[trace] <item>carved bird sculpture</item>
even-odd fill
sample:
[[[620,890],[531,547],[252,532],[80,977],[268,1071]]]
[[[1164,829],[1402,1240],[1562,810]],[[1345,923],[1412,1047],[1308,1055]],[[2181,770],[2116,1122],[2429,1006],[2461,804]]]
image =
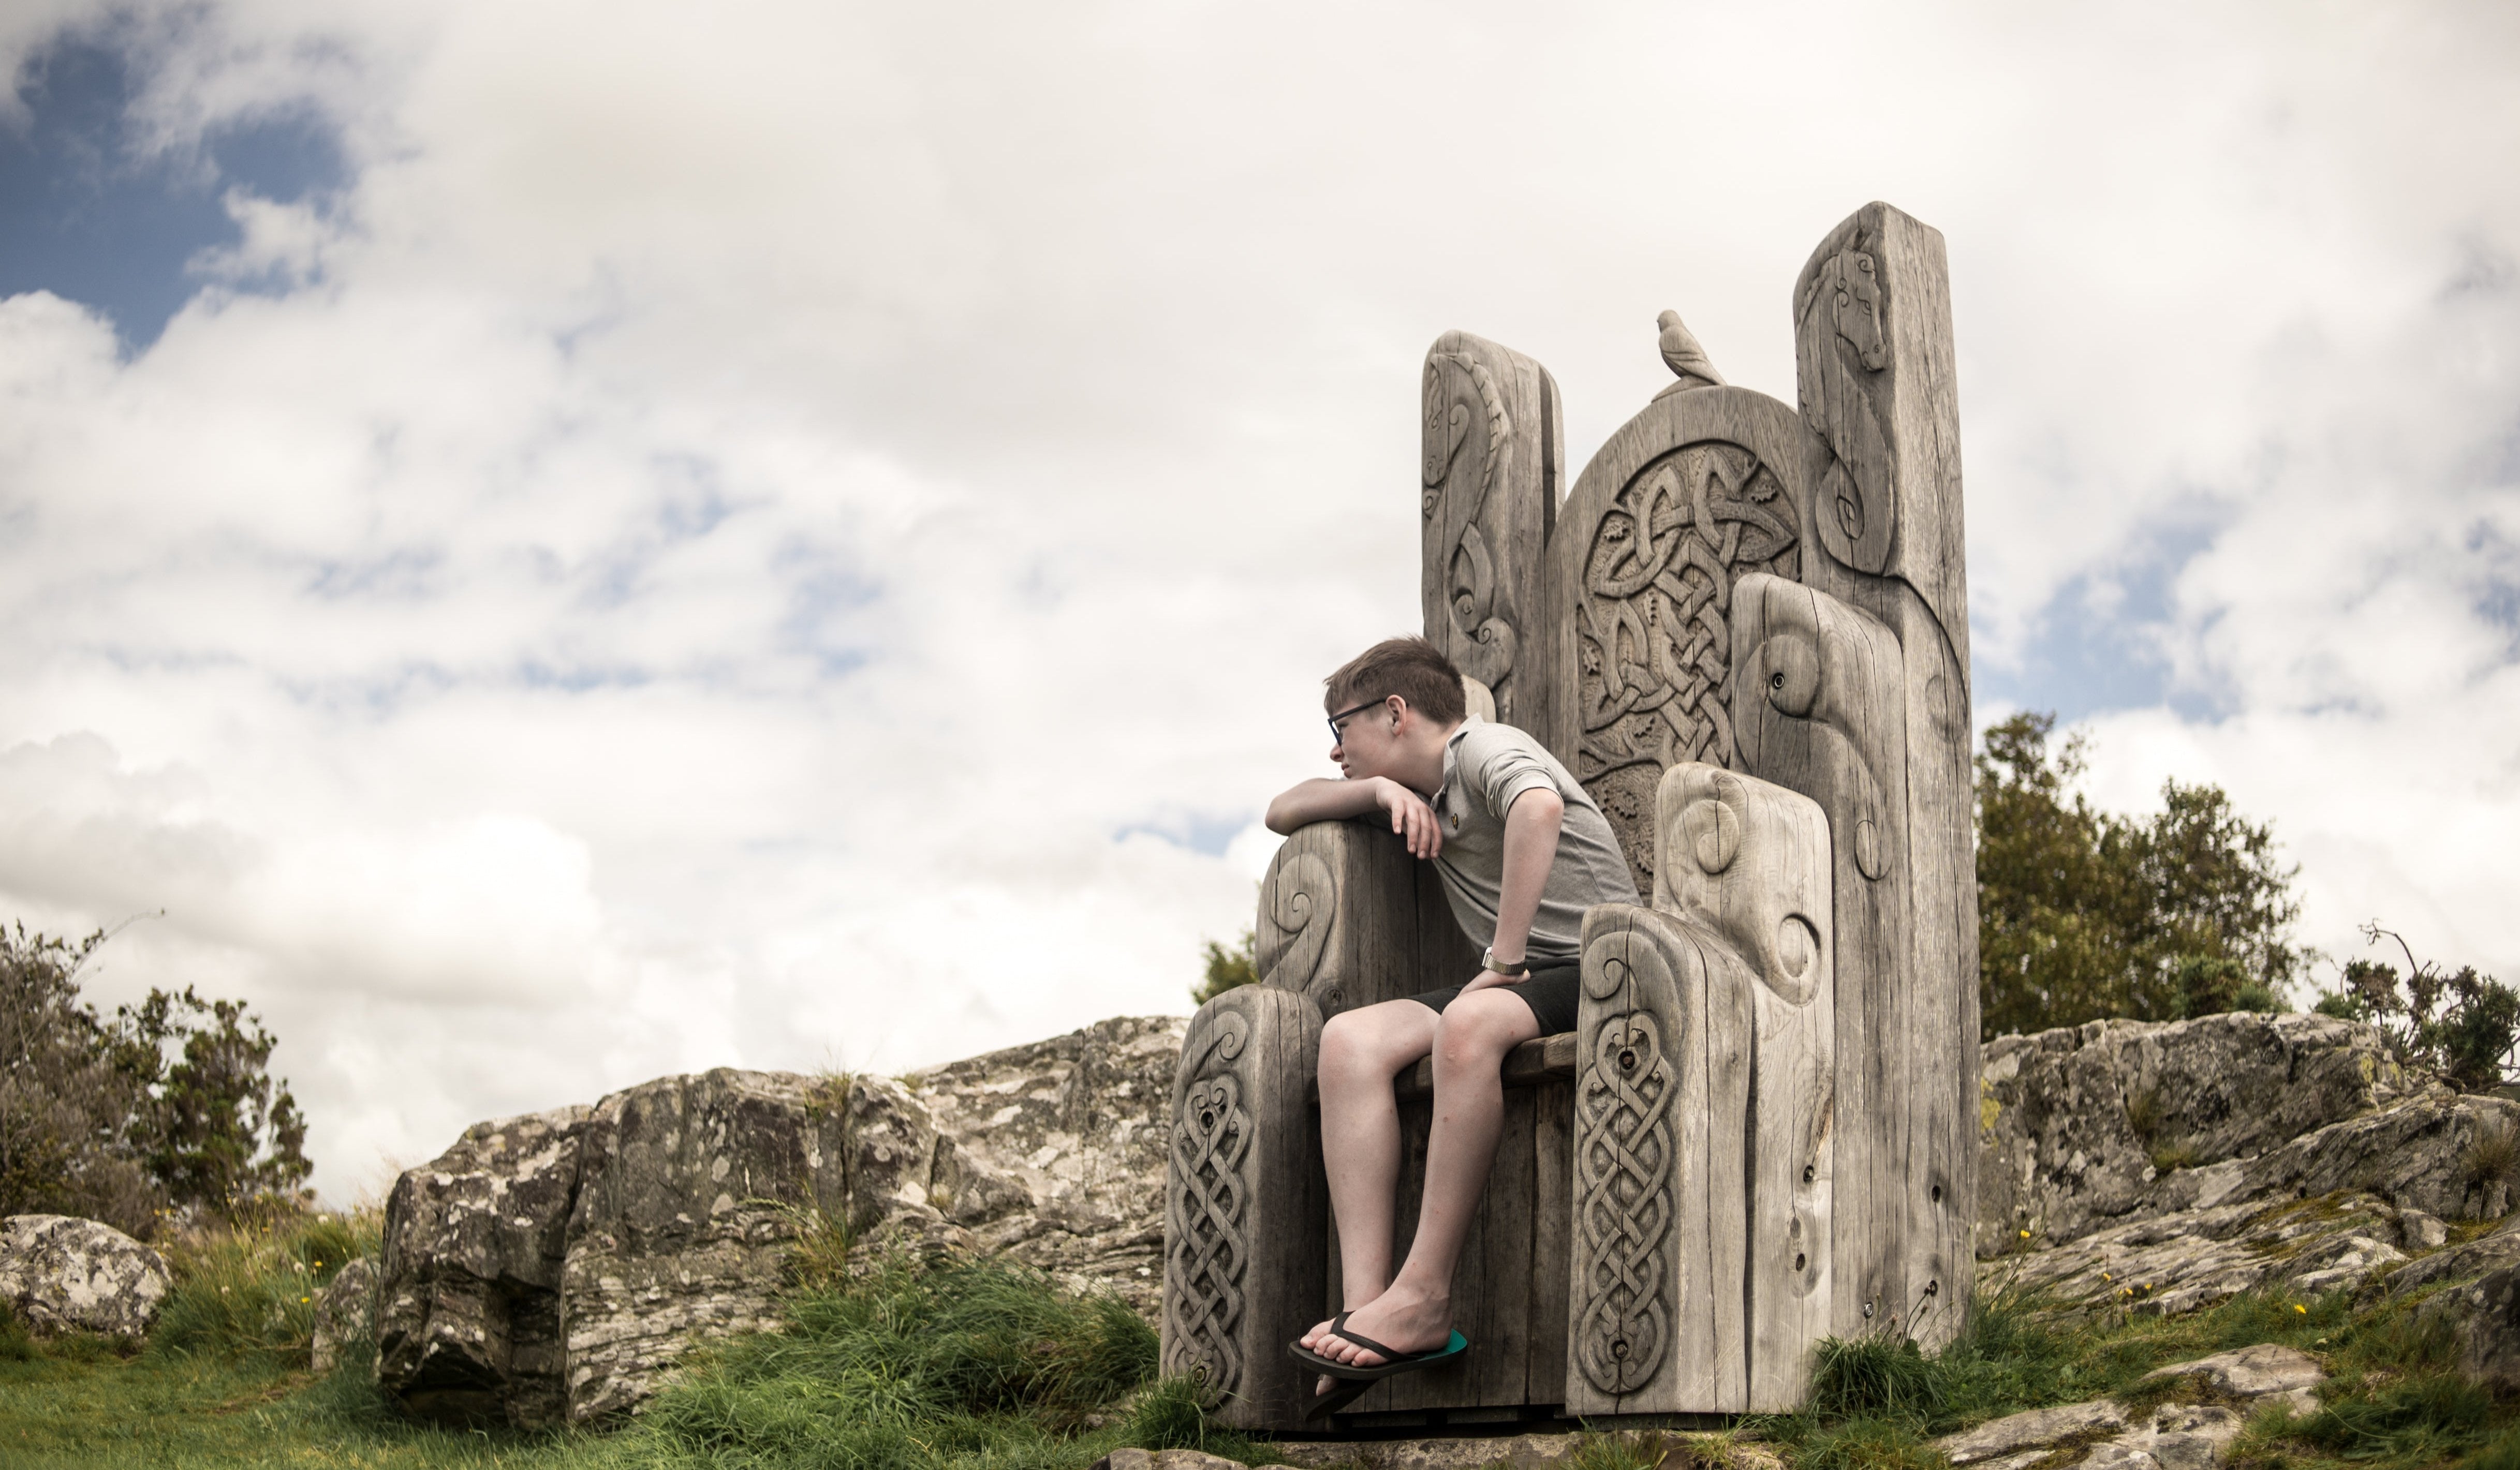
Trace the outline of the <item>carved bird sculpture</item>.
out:
[[[1727,380],[1714,366],[1702,346],[1675,311],[1665,310],[1658,317],[1660,349],[1664,362],[1681,380],[1665,392],[1724,384]]]

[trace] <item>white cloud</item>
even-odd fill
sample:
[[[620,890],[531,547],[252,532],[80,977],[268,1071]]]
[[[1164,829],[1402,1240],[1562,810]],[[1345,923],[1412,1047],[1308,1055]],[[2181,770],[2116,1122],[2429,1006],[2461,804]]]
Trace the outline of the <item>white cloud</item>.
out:
[[[1414,623],[1416,373],[1424,342],[1458,325],[1535,352],[1561,378],[1576,459],[1658,385],[1653,313],[1679,306],[1733,379],[1791,398],[1787,288],[1819,234],[1867,198],[1886,198],[1945,230],[1954,253],[1980,668],[2017,668],[2075,578],[2170,577],[2157,646],[2221,718],[2129,711],[2101,725],[2103,793],[2139,804],[2167,772],[2224,781],[2304,858],[2320,943],[2368,911],[2442,924],[2442,949],[2520,974],[2520,932],[2496,927],[2489,875],[2512,870],[2512,286],[2520,190],[2490,165],[2519,143],[2511,19],[2491,8],[1744,11],[1736,7],[938,10],[796,6],[235,4],[132,22],[154,68],[140,123],[167,150],[224,120],[312,107],[339,126],[354,177],[340,197],[299,205],[230,196],[245,236],[154,347],[125,361],[100,320],[41,293],[0,305],[0,901],[58,929],[166,909],[113,942],[107,991],[200,980],[261,1005],[311,1114],[328,1190],[434,1152],[465,1122],[698,1065],[904,1066],[1186,1000],[1201,939],[1240,929],[1270,839],[1247,824],[1270,790],[1319,768],[1318,677],[1364,641]],[[1218,856],[1165,838],[1241,829]],[[42,38],[0,26],[0,62]]]

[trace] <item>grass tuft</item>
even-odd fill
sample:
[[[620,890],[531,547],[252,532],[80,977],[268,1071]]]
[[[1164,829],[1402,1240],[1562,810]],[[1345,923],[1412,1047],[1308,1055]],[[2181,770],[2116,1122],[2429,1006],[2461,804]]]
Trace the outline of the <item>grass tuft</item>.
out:
[[[789,1302],[786,1331],[728,1342],[648,1405],[635,1431],[643,1455],[657,1464],[831,1470],[920,1470],[956,1464],[1081,1470],[1117,1444],[1198,1448],[1248,1461],[1275,1458],[1267,1449],[1210,1424],[1195,1384],[1179,1378],[1155,1383],[1156,1336],[1126,1304],[1111,1296],[1070,1296],[1041,1273],[1002,1262],[947,1260],[924,1265],[897,1255],[863,1267],[854,1275],[799,1291]],[[1137,1394],[1125,1417],[1115,1406]]]
[[[311,1350],[315,1300],[346,1261],[375,1253],[382,1222],[378,1213],[348,1215],[328,1213],[290,1216],[174,1242],[168,1254],[175,1280],[150,1339],[150,1352],[189,1357],[268,1354],[291,1365],[304,1364]]]

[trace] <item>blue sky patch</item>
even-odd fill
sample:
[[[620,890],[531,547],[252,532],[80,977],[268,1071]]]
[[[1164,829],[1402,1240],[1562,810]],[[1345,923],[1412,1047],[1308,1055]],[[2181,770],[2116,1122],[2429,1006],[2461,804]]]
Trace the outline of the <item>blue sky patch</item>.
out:
[[[146,154],[136,144],[128,113],[146,79],[128,50],[109,38],[73,35],[33,54],[15,80],[30,117],[0,127],[0,296],[43,290],[100,310],[112,320],[126,348],[146,348],[202,285],[186,266],[202,251],[237,245],[242,234],[221,203],[226,191],[239,188],[284,203],[339,189],[347,170],[337,132],[305,107],[287,109],[213,127],[197,151]]]

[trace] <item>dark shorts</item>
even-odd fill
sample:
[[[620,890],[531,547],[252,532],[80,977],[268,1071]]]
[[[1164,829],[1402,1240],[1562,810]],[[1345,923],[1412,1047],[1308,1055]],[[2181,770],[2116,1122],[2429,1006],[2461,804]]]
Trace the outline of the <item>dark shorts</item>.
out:
[[[1543,1037],[1576,1030],[1580,996],[1580,963],[1569,962],[1534,969],[1527,979],[1515,984],[1496,988],[1522,999],[1537,1020]],[[1461,985],[1423,992],[1409,998],[1440,1013],[1462,991]]]

